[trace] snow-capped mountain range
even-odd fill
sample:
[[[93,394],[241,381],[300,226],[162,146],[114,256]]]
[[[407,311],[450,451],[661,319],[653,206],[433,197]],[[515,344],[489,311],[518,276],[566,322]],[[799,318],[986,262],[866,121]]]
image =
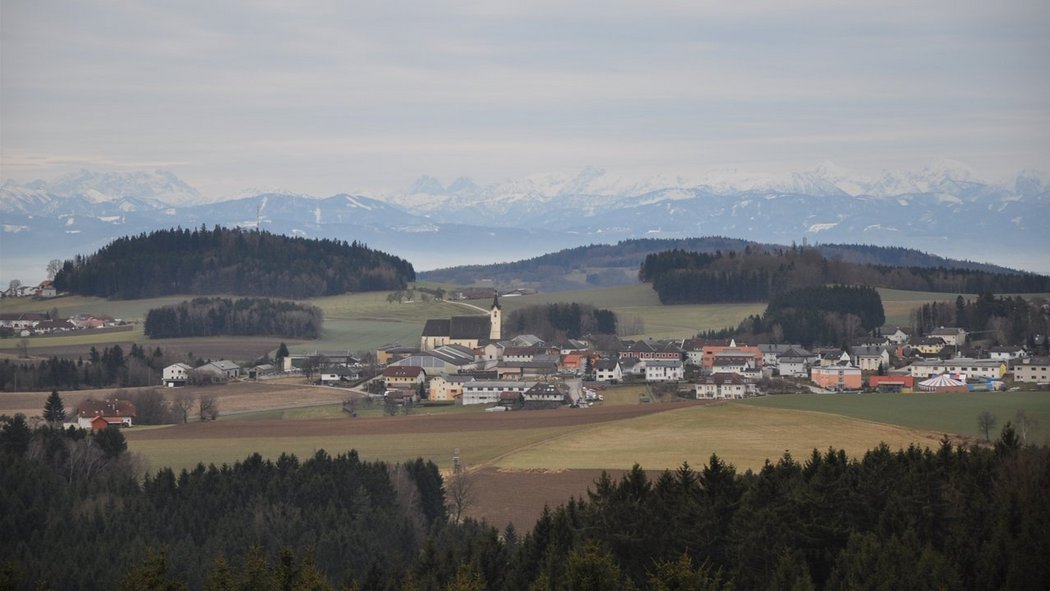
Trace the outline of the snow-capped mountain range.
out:
[[[733,170],[715,171],[695,178],[669,177],[629,178],[589,166],[576,175],[543,175],[482,185],[463,177],[446,184],[425,175],[404,190],[378,195],[339,195],[320,197],[278,191],[247,194],[241,198],[213,201],[168,171],[124,173],[81,171],[50,181],[0,184],[0,208],[3,282],[33,268],[41,274],[48,259],[90,253],[116,237],[160,228],[223,225],[261,228],[280,233],[361,241],[411,260],[420,269],[526,258],[568,247],[643,237],[665,238],[718,235],[776,243],[811,241],[906,246],[949,256],[1050,273],[1050,183],[1044,174],[1024,171],[1008,182],[986,182],[959,163],[941,161],[919,170],[863,176],[826,162],[808,171],[760,177]]]

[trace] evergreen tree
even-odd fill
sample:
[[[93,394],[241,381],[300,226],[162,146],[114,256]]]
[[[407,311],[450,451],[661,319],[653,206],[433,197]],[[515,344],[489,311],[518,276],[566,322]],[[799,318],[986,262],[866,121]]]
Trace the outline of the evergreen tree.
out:
[[[58,424],[65,421],[66,416],[61,396],[57,390],[53,390],[45,402],[43,413],[43,417],[46,422],[53,424]]]

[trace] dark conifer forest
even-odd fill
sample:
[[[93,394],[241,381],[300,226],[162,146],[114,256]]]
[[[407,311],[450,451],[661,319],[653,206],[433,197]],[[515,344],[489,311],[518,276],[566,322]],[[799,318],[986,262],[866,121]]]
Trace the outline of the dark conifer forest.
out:
[[[536,305],[512,311],[507,317],[505,324],[517,334],[533,334],[545,340],[552,341],[568,338],[576,339],[588,334],[617,334],[617,318],[615,313],[606,309],[598,309],[589,304],[574,303],[556,303]]]
[[[4,418],[0,438],[0,581],[4,589],[413,589],[574,590],[931,589],[1046,589],[1050,584],[1050,506],[1044,500],[1050,485],[1050,448],[1023,445],[1008,423],[994,446],[962,448],[945,439],[937,450],[874,448],[855,460],[835,448],[796,459],[788,454],[756,471],[739,472],[714,455],[700,470],[685,466],[653,476],[636,466],[617,481],[603,474],[583,497],[543,513],[538,522],[500,531],[472,520],[456,522],[447,511],[443,479],[434,464],[420,460],[398,465],[364,461],[353,451],[333,456],[321,450],[307,460],[285,455],[273,461],[254,455],[232,465],[200,467],[179,473],[164,468],[141,479],[120,431],[108,429],[94,434],[43,427],[33,430],[22,415]]]
[[[403,259],[375,250],[356,242],[290,237],[265,232],[216,227],[211,230],[205,228],[164,230],[117,239],[94,254],[65,261],[54,281],[56,289],[82,295],[122,299],[135,299],[177,294],[223,294],[269,296],[293,299],[342,294],[347,292],[401,289],[416,277],[412,265]]]
[[[323,312],[315,306],[263,298],[239,298],[235,300],[216,297],[200,297],[177,304],[149,310],[144,323],[144,333],[151,338],[203,337],[223,335],[240,336],[271,335],[284,337],[316,339],[321,336],[323,321]]]
[[[713,254],[674,250],[647,255],[639,270],[639,280],[651,283],[663,304],[681,304],[767,301],[776,294],[794,289],[831,284],[862,285],[906,290],[954,293],[1039,293],[1050,291],[1050,277],[1028,273],[999,273],[982,270],[936,267],[902,267],[854,263],[826,258],[815,248],[766,249],[748,247],[743,251],[719,251]]]

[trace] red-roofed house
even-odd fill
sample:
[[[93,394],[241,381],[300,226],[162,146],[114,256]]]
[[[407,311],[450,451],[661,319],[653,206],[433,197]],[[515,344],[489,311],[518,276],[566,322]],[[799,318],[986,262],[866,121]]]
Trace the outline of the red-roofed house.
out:
[[[114,399],[102,401],[87,399],[79,404],[76,410],[78,427],[83,428],[97,430],[99,424],[98,419],[104,420],[106,424],[101,426],[101,428],[111,425],[132,427],[136,414],[136,409],[130,401]]]
[[[426,378],[426,374],[422,367],[414,366],[389,366],[384,369],[383,376],[385,384],[387,388],[403,389],[418,389],[419,385],[425,382]]]

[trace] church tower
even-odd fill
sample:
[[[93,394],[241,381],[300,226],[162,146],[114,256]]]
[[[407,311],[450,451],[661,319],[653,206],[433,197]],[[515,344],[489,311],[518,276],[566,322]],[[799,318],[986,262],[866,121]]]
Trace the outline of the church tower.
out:
[[[498,290],[494,295],[492,306],[489,313],[490,319],[490,340],[495,341],[501,340],[502,336],[501,326],[502,318],[501,307],[498,298]]]

